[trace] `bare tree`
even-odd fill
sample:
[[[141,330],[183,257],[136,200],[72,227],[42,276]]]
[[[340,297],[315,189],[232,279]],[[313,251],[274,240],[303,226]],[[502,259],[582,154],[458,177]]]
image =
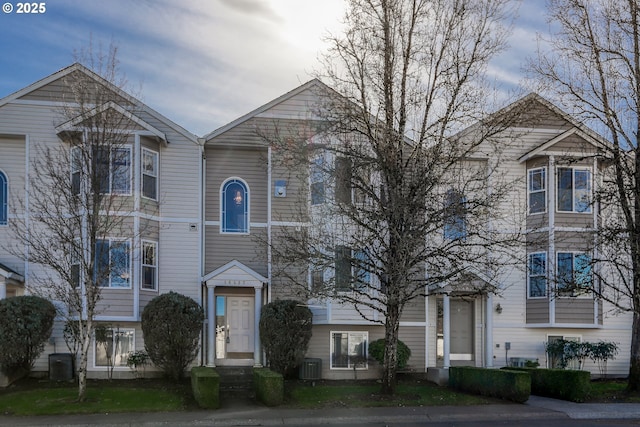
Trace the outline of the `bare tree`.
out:
[[[548,13],[554,32],[546,42],[549,49],[539,53],[531,68],[549,91],[554,94],[576,115],[604,134],[613,143],[602,147],[608,168],[594,200],[606,214],[601,216],[594,253],[594,272],[599,279],[591,291],[621,310],[633,313],[633,323],[631,335],[630,367],[628,389],[634,391],[640,390],[640,150],[637,140],[640,128],[640,2],[633,0],[614,1],[600,0],[549,0]]]
[[[78,374],[78,401],[85,401],[88,356],[96,323],[95,319],[102,309],[99,303],[103,288],[111,283],[129,283],[128,267],[132,249],[129,241],[107,240],[113,236],[131,236],[132,228],[127,218],[131,210],[131,177],[132,153],[126,144],[130,135],[122,130],[132,129],[131,114],[136,105],[120,91],[126,84],[118,69],[117,50],[112,44],[106,53],[89,48],[76,56],[88,65],[66,75],[62,80],[64,101],[55,122],[58,140],[54,142],[35,141],[25,199],[20,207],[26,214],[25,219],[12,222],[12,233],[18,243],[13,250],[14,254],[42,267],[36,275],[30,278],[31,292],[47,296],[61,305],[60,314],[73,326],[66,329],[71,331],[79,349]]]
[[[497,291],[490,284],[500,257],[518,233],[502,233],[508,220],[500,217],[498,205],[512,186],[496,169],[501,152],[497,139],[516,111],[505,111],[486,122],[466,128],[484,118],[489,91],[483,77],[489,59],[503,48],[508,29],[505,25],[512,12],[506,0],[447,1],[403,0],[350,0],[345,18],[345,34],[329,38],[332,47],[326,58],[326,78],[336,92],[327,89],[318,94],[317,122],[307,122],[304,133],[293,128],[280,129],[279,137],[268,137],[270,144],[282,144],[274,153],[281,154],[290,171],[305,171],[301,178],[310,182],[310,210],[300,213],[310,226],[304,230],[278,235],[272,245],[276,276],[282,275],[305,288],[308,284],[307,274],[300,274],[301,265],[310,265],[311,294],[317,298],[334,298],[355,308],[364,318],[384,325],[386,345],[383,368],[382,393],[391,394],[395,392],[399,323],[405,306],[419,297],[440,292],[445,285],[474,295]],[[309,127],[316,136],[308,138]]]

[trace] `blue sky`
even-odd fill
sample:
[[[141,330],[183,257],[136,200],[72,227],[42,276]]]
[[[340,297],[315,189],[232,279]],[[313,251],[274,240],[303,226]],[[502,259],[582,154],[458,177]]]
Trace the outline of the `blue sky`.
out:
[[[87,46],[91,38],[94,44],[108,46],[112,40],[119,48],[121,67],[131,85],[145,103],[197,135],[203,135],[311,79],[311,73],[319,68],[317,56],[325,48],[321,38],[329,31],[337,33],[344,8],[342,0],[53,0],[45,2],[46,11],[42,14],[16,14],[17,0],[0,0],[13,6],[12,13],[0,13],[0,98],[18,90],[72,63],[74,50]],[[511,48],[492,63],[489,71],[507,89],[513,89],[522,79],[521,69],[524,58],[535,51],[535,31],[545,31],[544,0],[529,0],[522,3],[510,42]]]

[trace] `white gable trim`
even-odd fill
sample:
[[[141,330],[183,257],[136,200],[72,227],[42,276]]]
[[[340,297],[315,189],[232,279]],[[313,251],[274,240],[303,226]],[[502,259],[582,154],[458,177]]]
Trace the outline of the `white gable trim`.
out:
[[[575,134],[583,138],[587,142],[596,148],[601,149],[607,149],[604,145],[577,127],[573,127],[532,150],[518,159],[519,163],[523,163],[536,156],[541,154],[557,143]]]
[[[209,287],[222,286],[262,288],[263,284],[269,282],[267,278],[261,275],[237,260],[233,260],[211,272],[201,279]]]

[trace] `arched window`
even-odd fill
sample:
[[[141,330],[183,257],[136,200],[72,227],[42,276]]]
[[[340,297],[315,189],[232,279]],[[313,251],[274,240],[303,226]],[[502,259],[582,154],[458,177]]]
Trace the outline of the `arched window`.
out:
[[[0,171],[0,225],[6,225],[8,217],[8,183],[6,175]]]
[[[239,179],[232,178],[226,181],[223,185],[221,191],[221,232],[228,233],[247,233],[249,222],[249,194],[247,185]]]

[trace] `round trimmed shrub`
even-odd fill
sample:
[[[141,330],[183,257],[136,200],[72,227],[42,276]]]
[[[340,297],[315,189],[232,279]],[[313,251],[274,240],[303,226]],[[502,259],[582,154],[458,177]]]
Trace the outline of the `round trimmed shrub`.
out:
[[[26,374],[31,370],[35,361],[43,351],[45,343],[51,334],[56,314],[55,306],[48,300],[38,296],[30,295],[28,296],[21,296],[0,300],[0,370],[7,375],[12,375],[21,371]]]
[[[384,363],[384,359],[385,339],[379,339],[370,343],[368,348],[369,354],[371,357],[382,365]],[[397,349],[397,369],[401,369],[405,368],[410,357],[411,353],[410,348],[400,340],[398,340]]]
[[[269,366],[272,370],[281,374],[285,377],[290,377],[304,359],[312,333],[312,314],[309,308],[294,300],[277,300],[265,305],[262,309],[259,325],[261,341],[264,347]]]
[[[202,307],[191,298],[175,292],[170,292],[156,297],[147,304],[142,313],[141,320],[141,326],[144,337],[146,351],[151,361],[164,372],[165,376],[176,381],[181,379],[186,368],[196,356],[199,348],[199,339],[204,319],[204,313]]]

